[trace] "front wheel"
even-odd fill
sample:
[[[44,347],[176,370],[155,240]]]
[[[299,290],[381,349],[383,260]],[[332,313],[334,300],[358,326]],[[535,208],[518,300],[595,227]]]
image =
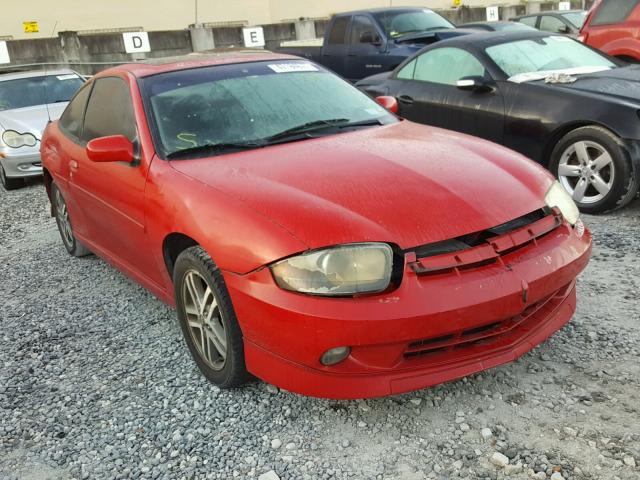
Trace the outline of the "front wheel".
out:
[[[242,386],[249,378],[245,365],[243,338],[224,280],[218,268],[208,254],[199,246],[186,249],[177,258],[173,275],[174,291],[177,313],[185,341],[196,364],[207,379],[222,389]]]
[[[11,178],[6,176],[6,173],[1,163],[0,164],[0,180],[5,190],[9,191],[10,190],[14,190],[20,188],[24,186],[24,180],[21,178]]]
[[[637,175],[633,167],[629,154],[620,138],[604,128],[592,126],[578,128],[567,134],[558,142],[553,150],[549,167],[562,185],[569,193],[581,211],[585,213],[601,213],[619,208],[630,202],[638,192]]]

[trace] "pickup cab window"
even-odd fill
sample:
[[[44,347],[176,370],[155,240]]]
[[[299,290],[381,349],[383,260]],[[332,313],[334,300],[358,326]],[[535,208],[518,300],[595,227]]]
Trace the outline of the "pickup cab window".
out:
[[[346,33],[350,18],[349,16],[344,16],[342,17],[338,17],[334,22],[331,30],[327,38],[327,44],[346,44]]]

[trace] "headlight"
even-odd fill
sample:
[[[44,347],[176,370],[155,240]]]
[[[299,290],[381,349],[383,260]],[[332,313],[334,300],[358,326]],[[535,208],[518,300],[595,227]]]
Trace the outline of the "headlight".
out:
[[[37,141],[36,137],[30,133],[25,133],[21,134],[13,130],[6,130],[2,135],[2,140],[8,147],[15,148],[19,148],[25,146],[32,147],[36,145]]]
[[[545,196],[546,205],[550,208],[557,207],[560,211],[565,219],[572,225],[575,225],[579,218],[580,214],[578,208],[573,200],[566,190],[562,187],[560,183],[556,181],[551,186]]]
[[[271,270],[278,286],[284,289],[307,294],[330,296],[341,296],[362,293],[371,293],[383,291],[388,287],[391,278],[393,262],[393,251],[389,245],[382,243],[361,243],[344,245],[321,250],[316,250],[283,260],[271,266]]]

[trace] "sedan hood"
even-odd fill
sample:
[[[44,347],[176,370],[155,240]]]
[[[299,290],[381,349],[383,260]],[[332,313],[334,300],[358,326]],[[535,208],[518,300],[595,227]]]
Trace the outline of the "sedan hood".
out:
[[[613,96],[629,100],[640,101],[640,66],[629,66],[580,76],[576,82],[565,84],[552,84],[551,87],[559,87]]]
[[[60,117],[68,102],[60,102],[48,105],[48,113],[46,105],[40,105],[16,109],[0,111],[0,127],[4,130],[14,130],[20,133],[30,133],[36,136],[39,140],[49,120],[56,120]]]
[[[538,165],[505,148],[465,135],[404,121],[396,124],[215,157],[172,161],[171,165],[177,170],[241,201],[286,229],[311,248],[360,241],[385,241],[407,248],[451,238],[499,225],[544,206],[544,196],[553,178]]]

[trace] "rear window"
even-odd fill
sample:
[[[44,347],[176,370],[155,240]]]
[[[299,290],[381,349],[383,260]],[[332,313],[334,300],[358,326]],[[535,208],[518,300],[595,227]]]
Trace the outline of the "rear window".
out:
[[[335,21],[331,30],[328,37],[328,44],[342,44],[346,43],[346,32],[350,17],[338,17]]]
[[[597,9],[590,24],[594,26],[621,23],[627,18],[638,4],[640,0],[604,0]]]

